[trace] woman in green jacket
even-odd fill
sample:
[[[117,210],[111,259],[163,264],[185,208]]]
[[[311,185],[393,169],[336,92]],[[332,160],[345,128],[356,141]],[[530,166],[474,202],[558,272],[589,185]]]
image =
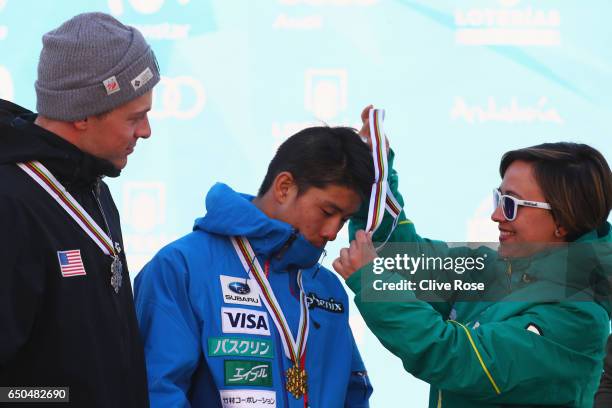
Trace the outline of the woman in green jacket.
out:
[[[434,302],[430,294],[420,290],[394,290],[392,301],[382,301],[375,287],[381,288],[382,283],[400,285],[408,277],[401,273],[373,273],[372,261],[378,256],[371,241],[383,242],[393,227],[392,219],[385,219],[373,237],[363,231],[366,215],[362,212],[350,220],[351,246],[341,251],[333,266],[355,293],[355,301],[368,326],[386,348],[401,359],[406,370],[431,385],[429,407],[520,407],[549,406],[591,408],[601,373],[605,342],[610,331],[610,300],[607,277],[612,270],[612,230],[607,218],[612,208],[612,175],[604,157],[596,150],[586,145],[567,143],[549,143],[505,153],[500,164],[501,185],[495,193],[496,207],[491,217],[499,225],[499,248],[452,248],[441,242],[421,238],[403,212],[384,250],[404,242],[403,250],[393,249],[390,257],[402,252],[416,257],[473,258],[485,259],[482,271],[461,274],[463,282],[485,282],[487,288],[478,295],[478,301],[457,291],[447,291]],[[389,187],[402,206],[403,201],[397,190],[397,174],[391,169]],[[437,282],[450,281],[458,276],[436,273]],[[388,161],[392,167],[392,151]]]

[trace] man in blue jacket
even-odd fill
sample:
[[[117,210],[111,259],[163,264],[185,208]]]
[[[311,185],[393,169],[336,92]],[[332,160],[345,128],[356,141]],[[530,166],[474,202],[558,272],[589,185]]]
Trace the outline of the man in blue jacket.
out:
[[[206,215],[196,220],[193,232],[163,248],[136,278],[135,297],[140,329],[144,340],[151,405],[155,407],[330,407],[367,407],[372,389],[348,323],[348,298],[337,277],[318,263],[327,242],[333,240],[346,221],[369,195],[374,175],[370,151],[353,130],[346,128],[312,127],[295,134],[279,147],[256,197],[238,193],[223,183],[213,186],[206,197]]]

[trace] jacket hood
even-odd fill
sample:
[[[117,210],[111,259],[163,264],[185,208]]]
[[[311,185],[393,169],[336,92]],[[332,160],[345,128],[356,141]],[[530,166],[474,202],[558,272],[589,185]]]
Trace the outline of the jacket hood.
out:
[[[217,183],[211,188],[206,197],[207,214],[203,217],[196,219],[194,229],[225,236],[246,236],[260,260],[270,260],[272,270],[284,270],[291,267],[302,268],[308,268],[315,265],[323,252],[323,248],[317,248],[308,241],[295,228],[284,222],[270,218],[252,203],[253,196],[237,193],[225,184]]]
[[[110,162],[100,159],[81,151],[77,147],[51,132],[34,124],[37,115],[26,109],[7,101],[0,100],[0,165],[31,161],[36,160],[42,162],[65,186],[84,184],[90,184],[102,176],[116,177],[120,174],[120,170],[116,169]]]

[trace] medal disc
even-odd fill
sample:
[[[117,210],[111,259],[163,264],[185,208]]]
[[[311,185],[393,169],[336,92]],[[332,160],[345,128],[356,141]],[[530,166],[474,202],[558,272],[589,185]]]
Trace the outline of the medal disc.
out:
[[[287,391],[293,395],[297,400],[307,393],[307,375],[305,370],[297,366],[293,366],[286,371],[286,375],[287,379],[286,386]]]
[[[111,285],[117,294],[122,284],[122,263],[119,256],[115,256],[111,264]]]

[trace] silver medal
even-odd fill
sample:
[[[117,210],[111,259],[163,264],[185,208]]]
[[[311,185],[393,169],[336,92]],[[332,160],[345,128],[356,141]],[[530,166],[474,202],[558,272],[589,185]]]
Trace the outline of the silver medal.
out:
[[[117,294],[122,284],[122,263],[119,256],[115,255],[111,264],[111,285],[114,289]]]

